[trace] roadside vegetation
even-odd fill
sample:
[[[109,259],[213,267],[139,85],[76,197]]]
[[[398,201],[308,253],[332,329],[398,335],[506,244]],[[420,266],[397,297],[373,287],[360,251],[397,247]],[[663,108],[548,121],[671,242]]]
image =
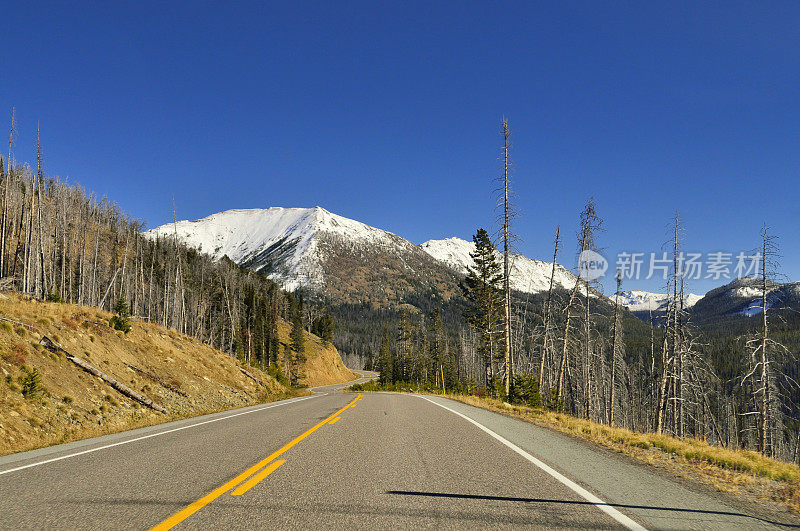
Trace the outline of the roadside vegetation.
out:
[[[246,363],[184,334],[128,316],[125,305],[118,303],[114,313],[65,303],[36,301],[18,294],[0,292],[0,455],[183,418],[301,395],[307,385],[321,385],[352,380],[352,373],[345,368],[334,347],[320,338],[295,327],[294,342],[304,344],[303,380],[292,385],[290,371],[280,364],[259,365],[257,361]],[[138,401],[78,365],[72,358],[90,366],[144,400]],[[277,326],[279,345],[289,345],[292,340],[292,324],[280,321]]]
[[[302,293],[288,293],[264,276],[240,266],[225,257],[217,261],[184,245],[174,237],[149,237],[142,232],[144,224],[121,211],[115,203],[44,172],[44,153],[37,134],[35,168],[14,160],[17,133],[15,115],[12,109],[7,156],[0,155],[0,403],[0,454],[296,395],[306,386],[343,382],[353,379],[333,346],[335,323],[324,307],[305,301]]]

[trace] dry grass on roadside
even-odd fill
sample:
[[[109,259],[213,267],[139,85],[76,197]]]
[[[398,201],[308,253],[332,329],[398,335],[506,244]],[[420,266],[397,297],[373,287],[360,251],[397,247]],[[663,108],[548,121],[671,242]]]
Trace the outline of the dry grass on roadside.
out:
[[[513,416],[576,437],[613,449],[654,465],[669,469],[681,476],[694,475],[722,491],[737,493],[746,491],[759,497],[780,502],[800,514],[800,466],[766,457],[756,452],[747,450],[734,450],[711,445],[702,440],[692,439],[681,440],[670,436],[651,433],[637,433],[627,429],[612,427],[563,414],[545,410],[506,404],[497,399],[458,395],[447,395],[452,399],[474,406]]]

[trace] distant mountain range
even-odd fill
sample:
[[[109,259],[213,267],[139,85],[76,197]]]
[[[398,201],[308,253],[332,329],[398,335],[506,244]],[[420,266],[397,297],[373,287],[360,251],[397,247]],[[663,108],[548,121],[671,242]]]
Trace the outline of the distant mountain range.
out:
[[[754,317],[761,314],[762,307],[760,280],[751,278],[736,279],[728,284],[710,291],[694,305],[692,312],[698,322],[708,322],[725,317],[737,316]],[[800,282],[790,283],[784,283],[768,282],[767,308],[800,310]]]
[[[433,240],[417,245],[397,235],[332,213],[322,208],[274,208],[229,210],[198,220],[166,224],[146,232],[149,237],[169,237],[175,235],[186,244],[217,259],[226,256],[235,262],[255,271],[262,272],[288,290],[303,288],[321,295],[334,302],[370,303],[377,306],[400,304],[410,295],[426,294],[447,299],[458,292],[458,284],[472,262],[473,242],[454,237],[440,240]],[[759,313],[757,283],[752,279],[741,279],[711,291],[704,296],[690,294],[685,297],[685,307],[702,320],[723,315],[753,316]],[[524,294],[536,294],[548,291],[553,263],[512,254],[510,283],[513,289]],[[621,303],[640,318],[665,310],[667,295],[636,290],[621,292]],[[800,283],[788,284],[771,284],[770,302],[800,308]],[[572,289],[577,277],[560,264],[556,264],[554,282],[557,288]]]
[[[633,312],[657,312],[662,311],[666,308],[668,300],[668,295],[661,293],[654,293],[638,290],[620,291],[620,303]],[[703,296],[694,294],[689,294],[684,296],[684,308],[688,309],[694,306]]]

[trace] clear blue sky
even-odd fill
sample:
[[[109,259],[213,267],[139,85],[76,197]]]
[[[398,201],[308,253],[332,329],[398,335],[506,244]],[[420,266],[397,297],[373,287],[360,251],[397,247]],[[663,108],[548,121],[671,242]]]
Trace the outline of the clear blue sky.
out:
[[[171,197],[175,197],[178,217],[194,219],[229,208],[317,205],[419,242],[453,235],[465,238],[492,222],[491,179],[499,174],[500,116],[510,118],[521,252],[547,260],[556,225],[569,237],[562,263],[573,264],[578,215],[587,197],[594,195],[607,230],[598,241],[608,251],[658,251],[667,237],[667,224],[676,208],[685,216],[687,250],[701,252],[750,250],[757,245],[760,225],[766,221],[782,239],[784,273],[800,281],[800,5],[796,2],[576,2],[479,4],[472,2],[308,2],[102,2],[85,4],[12,2],[0,14],[0,110],[7,116],[15,105],[20,120],[16,159],[33,162],[36,122],[40,120],[46,170],[114,199],[128,212],[152,226],[171,220]],[[627,288],[658,290],[661,281],[627,282]],[[696,281],[691,290],[702,293],[720,282]]]

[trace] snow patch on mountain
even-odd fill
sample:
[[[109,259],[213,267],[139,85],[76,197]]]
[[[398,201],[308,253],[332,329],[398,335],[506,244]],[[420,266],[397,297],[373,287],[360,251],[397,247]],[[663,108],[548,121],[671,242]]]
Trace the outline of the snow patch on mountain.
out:
[[[736,288],[732,291],[731,296],[741,298],[752,298],[761,297],[762,293],[760,288],[748,286]]]
[[[553,271],[553,263],[531,259],[519,254],[512,254],[510,262],[510,284],[512,289],[525,293],[535,294],[549,290],[551,275]],[[430,240],[420,245],[423,250],[458,273],[464,275],[473,264],[473,260],[470,254],[475,252],[475,243],[458,238],[453,237],[440,240]],[[574,287],[576,276],[558,263],[555,270],[554,281],[555,286],[570,290]]]
[[[746,316],[751,317],[761,314],[763,307],[763,300],[756,300],[751,302],[750,302],[746,308],[739,313]],[[768,310],[773,307],[773,301],[768,300],[766,305]]]

